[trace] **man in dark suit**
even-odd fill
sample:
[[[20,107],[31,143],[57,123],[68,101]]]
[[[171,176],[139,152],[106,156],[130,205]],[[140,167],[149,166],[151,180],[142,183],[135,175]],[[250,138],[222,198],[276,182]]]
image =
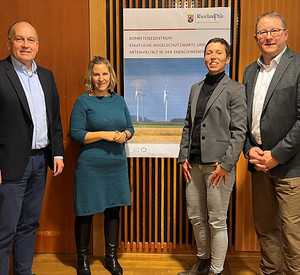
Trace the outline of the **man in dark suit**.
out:
[[[249,169],[252,173],[253,211],[256,231],[261,248],[261,261],[260,268],[262,274],[300,274],[300,54],[293,51],[287,46],[288,32],[285,21],[279,13],[270,12],[258,17],[254,38],[261,52],[261,57],[245,69],[243,81],[246,87],[248,110],[248,132],[244,151],[249,160]]]
[[[36,65],[34,61],[39,45],[37,32],[31,23],[24,21],[17,21],[9,28],[7,44],[10,51],[10,56],[0,62],[0,202],[0,274],[5,275],[9,274],[9,265],[10,249],[13,244],[13,266],[15,275],[31,275],[31,270],[34,252],[35,238],[35,233],[39,225],[39,220],[45,188],[47,172],[47,165],[51,168],[55,177],[63,171],[63,140],[59,106],[59,98],[52,72]]]

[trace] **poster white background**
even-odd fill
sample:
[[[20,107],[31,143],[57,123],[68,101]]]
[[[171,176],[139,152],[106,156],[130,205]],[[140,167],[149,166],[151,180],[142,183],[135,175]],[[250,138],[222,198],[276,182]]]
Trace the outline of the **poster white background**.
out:
[[[187,57],[185,58],[203,57],[204,46],[209,39],[213,37],[222,37],[230,42],[230,8],[203,8],[201,9],[124,9],[124,58],[178,58]]]

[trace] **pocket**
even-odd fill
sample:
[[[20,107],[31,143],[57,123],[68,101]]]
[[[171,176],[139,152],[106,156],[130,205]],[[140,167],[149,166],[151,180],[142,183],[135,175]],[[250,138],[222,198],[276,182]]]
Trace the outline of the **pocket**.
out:
[[[292,178],[283,178],[278,180],[281,180],[281,186],[286,188],[286,190],[291,191],[297,188],[300,188],[300,177],[296,177]]]

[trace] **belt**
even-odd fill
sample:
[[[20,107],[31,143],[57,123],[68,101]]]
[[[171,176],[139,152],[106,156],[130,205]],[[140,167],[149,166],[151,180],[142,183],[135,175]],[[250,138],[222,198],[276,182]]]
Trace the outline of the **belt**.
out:
[[[31,155],[35,155],[36,154],[41,153],[47,148],[43,148],[39,149],[32,149],[31,151]]]

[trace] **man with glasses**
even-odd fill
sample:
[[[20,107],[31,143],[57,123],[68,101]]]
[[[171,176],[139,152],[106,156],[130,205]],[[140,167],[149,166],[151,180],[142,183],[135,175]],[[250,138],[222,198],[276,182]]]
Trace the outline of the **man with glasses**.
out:
[[[243,82],[246,87],[248,110],[248,132],[244,152],[249,161],[249,169],[252,173],[253,213],[256,231],[261,248],[261,262],[260,266],[261,274],[300,274],[300,54],[293,51],[286,45],[289,33],[284,19],[279,13],[269,12],[260,16],[257,21],[254,38],[261,53],[260,58],[245,69]]]

